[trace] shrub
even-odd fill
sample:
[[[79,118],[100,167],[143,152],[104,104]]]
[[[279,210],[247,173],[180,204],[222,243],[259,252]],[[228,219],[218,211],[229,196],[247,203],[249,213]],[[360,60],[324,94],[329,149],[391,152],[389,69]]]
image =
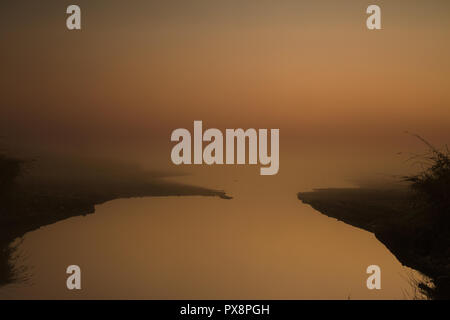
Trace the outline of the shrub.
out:
[[[4,194],[6,192],[10,190],[15,180],[20,173],[22,161],[14,158],[10,158],[4,155],[0,155],[0,194]]]
[[[429,150],[425,155],[419,155],[425,165],[423,170],[419,174],[404,177],[405,180],[411,183],[412,190],[414,190],[425,209],[438,218],[439,219],[435,222],[450,221],[450,153],[447,146],[441,150],[437,149],[422,137],[415,135],[428,146]]]

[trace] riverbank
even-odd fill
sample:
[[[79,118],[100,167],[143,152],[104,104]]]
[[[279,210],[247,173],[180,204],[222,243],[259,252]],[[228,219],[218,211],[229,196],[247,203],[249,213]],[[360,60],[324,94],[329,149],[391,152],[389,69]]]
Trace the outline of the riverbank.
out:
[[[231,199],[224,192],[195,186],[168,182],[164,180],[166,173],[145,172],[136,167],[119,164],[109,164],[102,166],[98,163],[70,163],[58,161],[50,163],[38,164],[26,171],[14,185],[9,186],[7,192],[1,193],[0,198],[2,206],[0,214],[0,286],[11,282],[22,276],[12,267],[11,260],[12,254],[14,249],[10,247],[11,242],[29,232],[67,218],[94,213],[96,205],[119,198],[162,196],[216,196],[225,199]]]
[[[439,227],[432,223],[430,216],[425,215],[413,205],[412,195],[408,188],[395,187],[383,189],[356,188],[352,189],[318,189],[311,192],[304,192],[298,193],[298,199],[324,214],[356,227],[366,230],[375,234],[376,238],[386,246],[397,258],[402,264],[417,270],[431,278],[434,284],[434,289],[423,284],[419,287],[432,299],[448,299],[450,295],[450,236],[445,226]]]

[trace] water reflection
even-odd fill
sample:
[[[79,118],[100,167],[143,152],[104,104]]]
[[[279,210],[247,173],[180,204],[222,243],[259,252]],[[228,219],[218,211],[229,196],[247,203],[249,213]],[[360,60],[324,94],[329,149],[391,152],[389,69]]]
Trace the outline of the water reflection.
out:
[[[197,170],[192,175],[174,178],[178,181],[193,183],[215,188],[221,187],[234,196],[232,200],[204,197],[160,197],[115,200],[96,207],[95,215],[72,218],[27,234],[18,249],[17,265],[30,266],[31,281],[3,287],[0,292],[3,298],[54,298],[223,299],[399,299],[415,297],[409,278],[419,276],[413,270],[401,266],[395,257],[371,234],[322,215],[296,199],[296,192],[315,185],[313,181],[300,180],[293,176],[282,175],[268,178],[257,175],[252,168],[233,168]],[[68,291],[65,286],[67,265],[78,264],[82,270],[82,291]],[[378,264],[382,270],[382,290],[367,290],[365,269],[372,264]],[[327,178],[331,186],[349,186],[346,182]]]

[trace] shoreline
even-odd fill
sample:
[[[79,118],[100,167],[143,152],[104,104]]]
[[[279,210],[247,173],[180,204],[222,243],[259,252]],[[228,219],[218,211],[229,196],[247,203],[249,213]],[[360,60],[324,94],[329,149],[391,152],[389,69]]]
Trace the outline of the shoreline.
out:
[[[450,295],[450,261],[448,245],[449,241],[448,235],[431,228],[428,218],[419,214],[411,204],[411,193],[405,188],[382,189],[348,188],[340,189],[319,189],[309,192],[301,192],[296,195],[298,199],[323,214],[353,226],[373,233],[378,240],[398,259],[401,264],[417,270],[432,280],[435,288],[431,288],[423,284],[419,285],[424,292],[436,299],[448,299]]]
[[[223,191],[177,183],[166,182],[159,179],[147,182],[137,181],[118,182],[106,185],[99,185],[79,184],[68,187],[63,185],[45,184],[15,186],[7,196],[2,196],[1,200],[3,207],[0,216],[0,287],[14,282],[20,279],[20,274],[14,270],[11,260],[14,249],[10,246],[15,239],[23,237],[27,233],[71,217],[82,216],[95,213],[95,206],[115,199],[164,196],[208,196],[217,197],[228,200],[232,198]]]

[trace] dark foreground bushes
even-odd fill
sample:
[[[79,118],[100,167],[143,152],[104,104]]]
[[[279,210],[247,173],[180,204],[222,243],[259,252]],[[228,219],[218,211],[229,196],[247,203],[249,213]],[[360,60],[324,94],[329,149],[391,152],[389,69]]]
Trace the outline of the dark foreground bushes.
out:
[[[3,195],[9,191],[14,183],[15,179],[17,178],[20,173],[22,161],[14,158],[10,158],[4,155],[0,155],[0,195]]]
[[[414,191],[416,196],[417,204],[425,214],[428,214],[434,223],[443,227],[450,227],[450,153],[447,146],[441,150],[437,149],[425,140],[419,137],[430,148],[428,153],[419,157],[423,164],[424,169],[418,174],[405,177],[405,180],[411,182],[411,187]]]

